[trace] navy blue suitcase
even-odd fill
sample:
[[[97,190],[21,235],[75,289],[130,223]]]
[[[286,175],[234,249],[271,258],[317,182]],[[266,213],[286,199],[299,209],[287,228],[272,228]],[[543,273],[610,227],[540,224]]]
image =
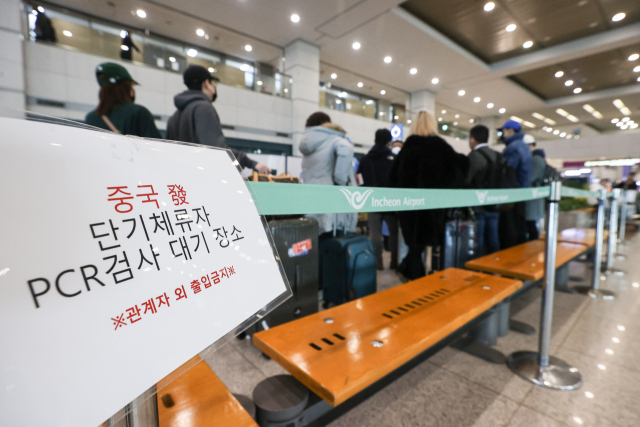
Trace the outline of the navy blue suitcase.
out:
[[[348,235],[343,237],[333,238],[323,243],[322,254],[323,292],[325,307],[330,303],[337,305],[375,293],[377,284],[377,277],[376,264],[372,242],[365,236]]]

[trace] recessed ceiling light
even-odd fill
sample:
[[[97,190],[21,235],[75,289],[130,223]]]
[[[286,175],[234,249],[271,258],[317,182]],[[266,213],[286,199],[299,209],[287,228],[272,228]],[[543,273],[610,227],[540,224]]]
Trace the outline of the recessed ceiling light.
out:
[[[358,82],[357,85],[357,87],[361,88],[362,86],[363,88],[363,82]]]
[[[458,125],[458,122],[453,122],[453,125],[456,126]]]
[[[564,138],[566,136],[566,132],[563,132],[559,134],[559,136]]]
[[[611,123],[615,123],[614,124],[619,122],[619,119],[617,118],[615,118],[611,120]]]
[[[582,92],[582,89],[579,87],[578,87],[574,89],[573,92],[574,94],[578,94]]]
[[[196,49],[190,48],[192,49],[188,49],[187,54],[189,57],[193,57],[197,56],[198,52]]]
[[[620,121],[624,122],[622,123],[630,121],[630,118],[629,117],[625,117]]]
[[[494,104],[492,103],[488,103],[487,105],[487,109],[488,108],[490,109],[494,107]]]
[[[625,104],[619,99],[617,99],[613,101],[614,106],[619,109],[621,109],[625,107]]]
[[[568,80],[565,82],[565,86],[572,86],[574,84],[573,80]]]
[[[546,132],[552,132],[553,129],[552,128],[548,128],[547,127]]]
[[[73,34],[69,31],[68,30],[64,30],[63,32],[63,36],[64,35],[67,37],[72,37]]]
[[[556,129],[556,130],[553,131],[554,136],[555,135],[557,135],[561,132],[560,131]]]
[[[431,81],[432,84],[437,84],[439,83],[439,79],[437,78],[433,78]]]
[[[620,21],[626,17],[626,14],[624,13],[617,13],[612,17],[612,21],[616,22]]]
[[[628,58],[629,61],[633,61],[637,60],[640,56],[640,55],[636,53],[631,55]]]
[[[633,70],[633,72],[640,72],[640,66],[636,66]]]
[[[411,124],[412,122],[409,118],[407,121],[407,124]]]
[[[263,84],[263,82],[262,81],[258,81],[255,83],[259,86],[262,86]]]
[[[500,108],[499,111],[500,114],[504,114],[506,111],[506,109],[504,108]]]
[[[638,76],[637,81],[640,82],[640,77],[639,78]]]
[[[558,78],[562,77],[564,74],[564,72],[563,71],[559,71],[555,73],[555,77]]]
[[[203,37],[205,35],[205,31],[202,29],[197,29],[196,32],[197,35],[201,37]]]
[[[38,6],[38,8],[37,8],[39,12],[44,13],[45,11],[45,10],[42,6]]]
[[[297,23],[300,21],[300,16],[297,14],[292,14],[290,18],[292,22]]]
[[[335,101],[336,104],[340,104],[343,102],[339,99],[338,99],[336,100]]]
[[[523,48],[527,49],[533,46],[533,41],[527,41],[523,44]]]
[[[397,116],[396,114],[394,117],[394,120],[398,120],[399,118],[398,114]]]
[[[208,70],[210,73],[214,73],[216,71],[213,67],[209,67]]]
[[[579,119],[576,117],[572,115],[568,115],[566,118],[571,121],[575,123],[579,122]]]
[[[589,104],[584,104],[583,107],[584,110],[590,113],[593,113],[595,110],[596,109]]]
[[[360,49],[361,45],[359,42],[355,42],[352,44],[352,48],[355,50],[356,50]]]
[[[128,34],[128,32],[124,30],[123,29],[120,33],[120,37],[123,38],[125,38]]]
[[[493,2],[489,2],[484,5],[484,10],[487,11],[492,11],[495,7],[495,3]]]
[[[545,118],[544,121],[544,122],[549,124],[552,125],[556,125],[556,121],[553,120],[549,118]]]
[[[137,16],[141,18],[146,18],[147,15],[145,11],[141,9],[138,9],[136,12]]]
[[[620,128],[621,129],[625,130],[629,128],[629,126],[627,125],[624,125],[620,126]]]
[[[460,90],[458,93],[459,96],[464,96],[466,92],[464,90]]]
[[[440,122],[443,120],[442,117],[439,117],[438,120]]]
[[[623,126],[624,124],[624,123],[620,121],[621,122],[616,123],[616,126],[619,127]]]
[[[634,129],[638,128],[639,124],[638,123],[634,123],[630,125],[631,130],[632,129]]]
[[[380,93],[381,95],[385,95],[386,93],[386,91],[385,90],[381,90]]]
[[[520,118],[516,116],[511,116],[510,119],[515,121],[519,123],[523,123],[523,119]]]
[[[482,100],[481,99],[480,97],[476,97],[472,100],[476,103],[478,103]]]
[[[441,114],[446,114],[446,110],[443,109],[441,112]]]
[[[331,76],[332,79],[336,79],[337,78],[337,74],[336,73],[332,73]]]
[[[469,122],[470,123],[474,123],[474,119],[470,119]]]
[[[121,45],[121,50],[125,51],[129,51],[129,47],[125,45]]]
[[[410,74],[415,75],[417,73],[417,69],[415,68],[411,68],[410,70]]]
[[[252,46],[248,44],[246,45],[245,45],[244,49],[246,49],[244,50],[248,52],[252,51]]]
[[[512,32],[515,31],[516,27],[516,25],[514,24],[510,24],[506,27],[506,31],[508,32]]]
[[[176,62],[176,61],[175,57],[169,57],[170,62]]]
[[[343,92],[345,91],[342,92],[338,95],[343,98],[346,98],[348,96],[347,92]]]
[[[564,110],[559,108],[560,109],[556,109],[556,113],[564,117],[566,117],[570,114],[568,113]]]
[[[546,117],[536,112],[535,112],[531,114],[533,115],[532,116],[540,120],[544,120],[545,118]]]
[[[456,119],[460,117],[460,116],[461,115],[457,114],[454,116]]]
[[[385,64],[386,63],[390,63],[392,62],[392,58],[390,56],[386,56],[384,59]]]

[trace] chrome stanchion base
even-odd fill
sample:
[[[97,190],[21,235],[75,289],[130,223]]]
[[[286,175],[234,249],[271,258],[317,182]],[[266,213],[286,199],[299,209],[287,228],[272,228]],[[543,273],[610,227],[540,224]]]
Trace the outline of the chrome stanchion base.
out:
[[[573,288],[579,293],[590,297],[596,299],[601,298],[607,300],[612,300],[617,297],[615,293],[611,291],[603,289],[597,288],[599,289],[594,289],[589,286],[578,286]]]
[[[618,260],[624,260],[628,257],[626,255],[622,254],[615,254],[615,258]]]
[[[582,386],[582,377],[578,369],[553,356],[549,356],[549,366],[545,367],[541,367],[538,360],[540,355],[536,352],[524,351],[511,354],[507,360],[507,364],[512,371],[522,378],[542,387],[560,390],[575,390]]]
[[[616,276],[624,276],[626,273],[624,271],[617,269],[613,269],[613,268],[609,270],[605,270],[604,273],[610,275],[612,274]]]

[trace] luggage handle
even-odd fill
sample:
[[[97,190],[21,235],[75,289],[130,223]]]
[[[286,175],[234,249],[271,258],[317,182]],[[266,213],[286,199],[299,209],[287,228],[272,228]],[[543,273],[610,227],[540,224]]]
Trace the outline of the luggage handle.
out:
[[[357,297],[353,283],[355,276],[355,268],[353,268],[350,280],[348,282],[348,291],[352,291],[355,300]],[[353,261],[354,267],[357,262],[358,258],[359,257],[364,254],[371,254],[369,250],[366,250],[356,255],[356,256]],[[351,301],[351,299],[347,299],[347,301]]]

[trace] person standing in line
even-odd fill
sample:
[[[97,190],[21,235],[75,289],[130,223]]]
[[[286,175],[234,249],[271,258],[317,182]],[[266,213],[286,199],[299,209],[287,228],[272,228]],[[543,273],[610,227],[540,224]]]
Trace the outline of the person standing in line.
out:
[[[391,150],[393,154],[397,156],[401,150],[403,146],[403,142],[400,140],[396,140],[391,143]]]
[[[345,139],[345,132],[340,126],[332,124],[329,116],[321,111],[309,115],[305,125],[305,130],[299,145],[299,150],[303,154],[302,165],[303,184],[350,186],[356,186],[355,175],[352,164],[354,152],[353,146]],[[319,286],[323,287],[323,254],[326,241],[336,236],[342,236],[346,233],[352,233],[356,231],[358,213],[339,213],[337,214],[311,214],[306,216],[314,218],[318,221],[319,268]]]
[[[368,153],[361,159],[358,172],[362,177],[364,186],[369,187],[386,187],[388,175],[394,160],[395,156],[387,146],[392,139],[391,133],[387,128],[377,130],[375,134],[374,145]],[[368,217],[370,236],[373,244],[377,267],[378,270],[384,270],[382,254],[383,247],[382,236],[383,221],[385,221],[389,230],[389,243],[391,255],[390,269],[396,269],[398,265],[398,231],[397,218],[394,212],[369,212]]]
[[[545,155],[544,151],[540,149],[536,149],[536,142],[533,136],[528,134],[524,136],[523,140],[529,147],[532,153],[531,182],[531,187],[538,187],[544,185],[544,177],[546,166]],[[525,217],[528,237],[528,241],[537,240],[539,236],[538,222],[545,216],[545,199],[530,200],[525,202]]]
[[[198,65],[190,65],[184,73],[183,80],[188,89],[174,97],[174,103],[177,110],[170,118],[167,124],[167,139],[171,140],[194,143],[228,149],[222,129],[219,117],[212,103],[217,99],[217,92],[216,83],[220,80],[211,74],[206,68]],[[242,167],[256,170],[260,173],[267,174],[271,172],[270,168],[249,158],[247,154],[238,150],[230,149]]]
[[[476,125],[470,130],[469,141],[469,146],[471,150],[468,156],[469,160],[469,172],[465,183],[467,188],[480,189],[488,188],[487,183],[491,169],[500,159],[501,155],[496,151],[488,147],[489,130],[486,126],[480,125]],[[495,253],[500,250],[498,223],[499,223],[500,212],[486,210],[483,206],[478,206],[473,208],[477,222],[477,232],[478,252],[479,256],[483,256],[485,242],[488,249],[487,254]]]
[[[123,30],[124,32],[124,37],[122,37],[121,45],[120,54],[121,59],[129,61],[133,60],[132,59],[133,48],[138,52],[140,52],[139,48],[134,44],[130,35],[128,32]],[[127,47],[125,48],[122,47]]]
[[[523,140],[524,136],[519,123],[513,120],[507,120],[502,127],[497,130],[501,132],[500,140],[506,145],[503,155],[508,165],[514,169],[516,177],[517,188],[526,188],[530,187],[531,181],[531,152]],[[500,248],[505,249],[523,243],[527,241],[527,230],[525,218],[525,206],[524,202],[516,202],[512,210],[505,212],[501,212],[499,226]]]
[[[116,133],[151,138],[161,138],[153,117],[149,110],[143,106],[134,103],[135,99],[135,92],[134,85],[138,85],[123,66],[115,63],[107,62],[96,66],[96,77],[100,87],[98,107],[86,115],[84,122],[88,125],[112,131]]]
[[[437,135],[437,125],[433,117],[427,111],[420,111],[411,125],[411,136],[406,139],[402,149],[394,161],[386,185],[395,188],[445,189],[463,188],[468,171],[469,162],[466,156],[457,152],[444,140]],[[415,211],[403,211],[397,213],[403,236],[409,248],[409,252],[397,269],[398,273],[410,280],[425,276],[426,272],[422,258],[422,254],[426,246],[436,246],[444,244],[446,217],[446,209],[431,209]]]

